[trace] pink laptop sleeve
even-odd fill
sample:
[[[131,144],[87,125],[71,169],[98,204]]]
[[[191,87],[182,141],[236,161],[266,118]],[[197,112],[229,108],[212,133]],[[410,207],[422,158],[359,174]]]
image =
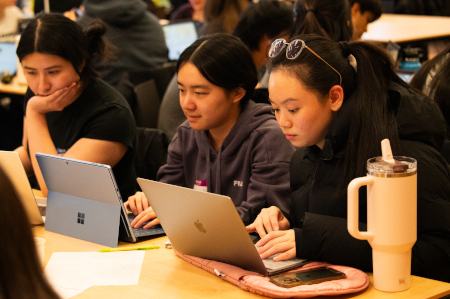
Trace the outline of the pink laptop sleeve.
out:
[[[274,298],[306,298],[318,296],[325,296],[338,295],[358,292],[364,290],[369,284],[369,279],[366,273],[360,270],[351,267],[331,265],[323,262],[314,262],[307,264],[300,268],[290,271],[289,273],[299,272],[324,267],[332,268],[346,274],[346,279],[335,280],[309,285],[305,285],[289,288],[280,287],[270,282],[268,276],[264,276],[258,273],[245,270],[238,267],[223,263],[187,255],[174,251],[178,256],[188,262],[238,286],[242,289],[250,292]]]

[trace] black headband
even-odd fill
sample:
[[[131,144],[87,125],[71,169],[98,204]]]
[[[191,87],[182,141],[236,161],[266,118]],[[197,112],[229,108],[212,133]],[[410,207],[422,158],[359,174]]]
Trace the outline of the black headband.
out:
[[[349,48],[348,43],[345,41],[340,41],[339,44],[342,50],[344,57],[348,57],[351,53],[350,49]]]

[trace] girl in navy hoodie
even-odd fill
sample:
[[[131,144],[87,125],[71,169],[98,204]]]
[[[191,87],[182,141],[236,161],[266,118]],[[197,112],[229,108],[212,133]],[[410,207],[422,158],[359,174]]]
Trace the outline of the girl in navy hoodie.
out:
[[[278,125],[269,105],[257,104],[250,100],[257,82],[257,73],[251,54],[244,44],[237,37],[221,34],[199,39],[183,52],[177,64],[181,106],[187,119],[179,128],[169,147],[168,162],[158,171],[158,180],[162,182],[228,196],[232,199],[244,223],[250,223],[262,207],[274,205],[287,212],[290,204],[289,177],[289,164],[294,148],[285,137]],[[139,227],[145,222],[156,217],[142,192],[128,199],[127,205],[136,214],[141,213],[133,222],[132,226]],[[144,226],[145,229],[158,223],[156,219]]]

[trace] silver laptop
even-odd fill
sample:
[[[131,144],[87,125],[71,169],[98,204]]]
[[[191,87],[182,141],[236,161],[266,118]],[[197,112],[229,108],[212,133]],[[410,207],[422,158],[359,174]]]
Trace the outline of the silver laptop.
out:
[[[164,25],[163,28],[166,44],[168,48],[169,52],[168,56],[169,60],[176,61],[184,50],[194,42],[196,41],[198,36],[196,28],[194,22],[190,21],[191,22],[183,22]]]
[[[178,251],[185,254],[226,263],[234,265],[250,271],[254,271],[266,275],[272,275],[295,268],[308,262],[303,259],[292,259],[287,261],[275,262],[270,258],[261,260],[256,248],[241,219],[232,201],[229,197],[215,194],[138,178],[138,182],[154,210],[174,248]]]
[[[107,165],[39,153],[36,156],[48,190],[45,230],[54,232],[111,247],[117,247],[119,239],[129,242],[136,242],[142,238],[164,234],[163,228],[146,229],[132,229],[111,167]]]
[[[8,177],[15,189],[17,194],[21,201],[24,207],[31,225],[39,225],[43,224],[45,220],[45,216],[41,216],[41,213],[39,209],[39,204],[43,207],[44,203],[38,203],[35,197],[26,174],[24,167],[17,152],[5,151],[0,151],[0,166]],[[38,198],[40,199],[44,202],[44,198]]]

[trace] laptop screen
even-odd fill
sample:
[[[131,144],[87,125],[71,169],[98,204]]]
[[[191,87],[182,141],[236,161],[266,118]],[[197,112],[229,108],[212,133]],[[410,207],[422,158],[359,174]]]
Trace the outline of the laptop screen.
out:
[[[196,41],[197,37],[197,33],[196,28],[194,22],[184,22],[178,23],[164,25],[163,28],[166,44],[169,50],[169,60],[176,61],[184,50],[194,42]]]
[[[5,72],[3,71],[8,71],[9,74],[13,74],[15,73],[17,68],[16,47],[15,43],[12,43],[0,42],[0,73]]]

